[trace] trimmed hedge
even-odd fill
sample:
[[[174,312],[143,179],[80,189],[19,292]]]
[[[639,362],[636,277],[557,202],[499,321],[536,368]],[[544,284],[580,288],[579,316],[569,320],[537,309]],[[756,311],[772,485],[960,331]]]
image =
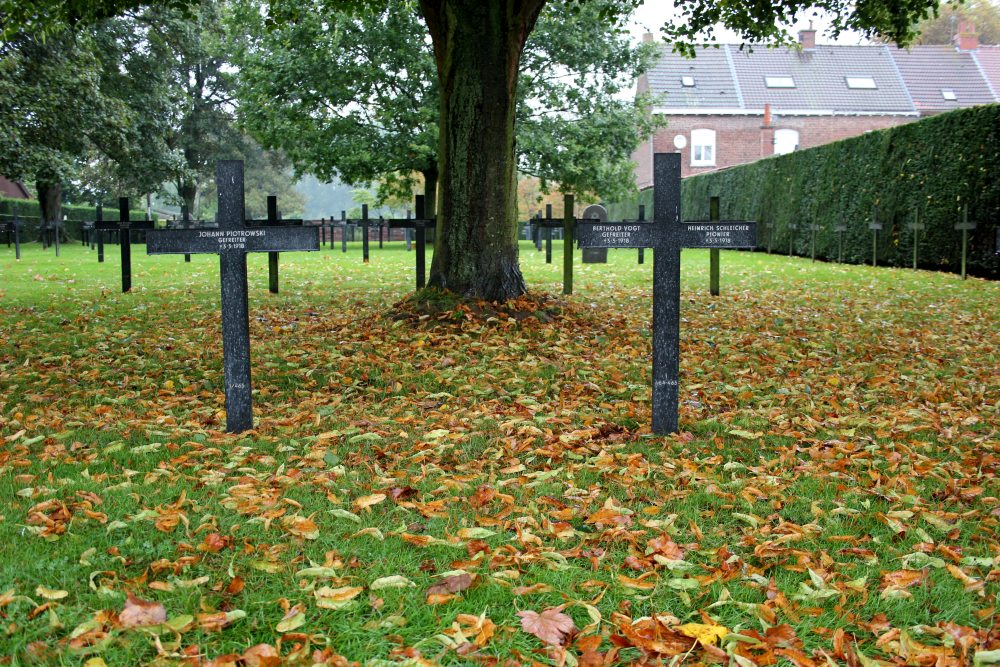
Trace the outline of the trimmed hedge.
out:
[[[1000,278],[1000,256],[995,254],[1000,204],[1000,105],[993,104],[953,112],[821,146],[685,179],[682,188],[682,216],[686,219],[707,219],[709,196],[719,196],[722,219],[757,219],[759,247],[787,253],[790,244],[795,254],[810,256],[811,225],[816,224],[816,258],[838,260],[838,234],[834,227],[843,224],[843,261],[851,263],[871,263],[874,242],[869,226],[874,214],[884,227],[878,234],[878,265],[912,266],[913,232],[909,227],[916,213],[925,227],[918,236],[918,267],[958,271],[961,259],[961,233],[953,228],[961,220],[963,206],[968,205],[968,219],[978,224],[969,234],[968,273]],[[612,207],[612,219],[634,218],[637,203],[645,203],[650,218],[652,191],[643,191],[637,200]]]
[[[41,218],[39,203],[35,200],[0,198],[0,221],[7,222],[15,215],[24,223],[24,233],[23,237],[26,242],[36,240]],[[81,222],[96,220],[96,208],[92,206],[87,206],[63,204],[62,211],[66,219],[64,223],[65,232],[71,238],[82,239]],[[105,208],[103,213],[105,220],[115,220],[118,216],[118,211],[116,207],[112,209]],[[145,210],[130,210],[130,220],[145,220]]]

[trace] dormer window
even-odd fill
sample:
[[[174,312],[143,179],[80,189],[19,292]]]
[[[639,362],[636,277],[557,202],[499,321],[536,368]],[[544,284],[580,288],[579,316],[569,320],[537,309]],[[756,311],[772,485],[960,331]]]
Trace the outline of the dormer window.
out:
[[[681,82],[683,87],[695,87],[695,81],[693,76],[681,76]]]
[[[957,99],[956,93],[952,90],[948,89],[942,89],[941,93],[944,100],[952,101],[956,101]]]
[[[877,89],[877,85],[872,77],[854,76],[845,77],[847,87],[850,89]]]
[[[796,86],[792,77],[788,76],[765,76],[765,83],[767,88],[795,88]]]

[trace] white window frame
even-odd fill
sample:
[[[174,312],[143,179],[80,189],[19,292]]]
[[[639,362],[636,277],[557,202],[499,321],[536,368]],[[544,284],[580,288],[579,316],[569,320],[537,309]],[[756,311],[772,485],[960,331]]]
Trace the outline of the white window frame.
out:
[[[944,100],[951,101],[957,101],[957,96],[953,89],[941,89],[941,93]]]
[[[799,132],[793,129],[783,128],[775,131],[774,140],[774,154],[777,155],[787,154],[799,149]],[[794,136],[794,141],[785,140],[779,141],[782,137],[787,137],[790,139]],[[779,147],[784,148],[790,144],[791,148],[786,150],[779,150]]]
[[[717,135],[716,131],[708,128],[699,128],[691,131],[690,164],[698,167],[711,166],[715,166],[717,153],[716,147],[717,143],[716,139]]]
[[[873,77],[867,76],[846,76],[845,81],[848,89],[867,90],[874,90],[878,88]]]
[[[767,75],[765,78],[765,84],[767,88],[781,88],[794,89],[796,86],[793,77],[785,75]]]
[[[683,87],[695,87],[695,80],[693,76],[687,75],[683,75],[681,78],[681,83]]]

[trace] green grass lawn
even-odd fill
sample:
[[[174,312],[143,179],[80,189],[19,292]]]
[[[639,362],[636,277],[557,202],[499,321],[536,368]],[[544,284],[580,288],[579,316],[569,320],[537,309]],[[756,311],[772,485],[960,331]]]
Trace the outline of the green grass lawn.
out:
[[[532,296],[500,309],[461,304],[432,309],[412,301],[414,255],[395,242],[362,265],[360,246],[281,255],[281,294],[268,294],[266,256],[254,254],[248,264],[256,430],[238,436],[224,433],[218,266],[215,256],[148,256],[133,246],[133,292],[121,295],[117,246],[108,246],[105,264],[80,245],[62,246],[62,258],[29,243],[17,263],[12,248],[0,250],[0,664],[130,665],[289,664],[639,664],[726,663],[738,667],[782,663],[797,667],[990,664],[1000,661],[996,606],[1000,582],[1000,487],[1000,284],[946,274],[817,263],[775,255],[722,252],[722,296],[708,295],[708,251],[683,251],[680,434],[660,438],[649,433],[652,252],[637,266],[635,251],[612,251],[607,265],[575,265],[575,295],[561,295],[562,247],[556,242],[551,266],[528,242],[521,242],[522,265]]]

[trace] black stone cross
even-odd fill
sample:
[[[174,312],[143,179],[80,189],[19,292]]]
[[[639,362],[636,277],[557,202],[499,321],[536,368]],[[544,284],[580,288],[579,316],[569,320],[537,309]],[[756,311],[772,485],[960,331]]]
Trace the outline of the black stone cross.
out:
[[[10,248],[12,236],[15,249],[15,259],[20,261],[21,255],[21,246],[20,242],[23,229],[23,223],[15,216],[11,221],[0,223],[0,230],[6,233],[8,246]]]
[[[129,200],[126,196],[118,199],[119,200],[119,221],[103,221],[101,207],[98,207],[97,220],[94,225],[94,230],[100,234],[99,239],[98,262],[103,261],[103,231],[117,230],[119,234],[121,265],[122,292],[126,293],[131,290],[131,230],[151,230],[155,227],[153,221],[129,221]]]
[[[654,157],[654,215],[651,223],[613,222],[578,222],[576,231],[581,247],[631,248],[650,247],[654,248],[652,403],[652,431],[658,435],[678,431],[679,373],[680,253],[682,248],[740,248],[756,246],[756,222],[684,223],[680,222],[681,178],[681,157],[679,153],[656,153]]]
[[[361,209],[362,217],[359,219],[350,219],[344,218],[343,222],[345,226],[345,232],[347,225],[361,226],[363,234],[362,242],[363,256],[363,263],[368,264],[370,259],[369,246],[369,236],[370,222],[368,208],[368,204],[362,204]],[[342,251],[346,252],[346,240]],[[352,241],[354,240],[352,230]]]
[[[709,220],[696,220],[684,221],[690,231],[695,231],[705,236],[689,238],[682,247],[710,248],[710,294],[717,297],[720,293],[720,263],[719,250],[723,248],[735,248],[754,247],[756,243],[756,223],[752,221],[734,220],[720,220],[720,197],[712,196],[709,201]]]
[[[390,230],[394,228],[415,229],[416,233],[416,256],[415,261],[416,283],[416,289],[422,289],[426,284],[426,228],[434,229],[436,225],[436,219],[426,217],[425,210],[425,195],[415,195],[415,218],[395,219],[385,219],[385,223]]]
[[[220,273],[227,432],[236,433],[253,428],[251,369],[250,362],[249,321],[246,254],[252,252],[319,251],[319,231],[314,227],[275,227],[271,226],[247,227],[245,223],[243,161],[218,161],[216,168],[219,229],[159,230],[149,232],[147,240],[147,253],[153,254],[215,253],[220,255]]]
[[[955,224],[955,229],[962,232],[961,274],[961,278],[965,280],[967,276],[966,271],[966,267],[968,240],[968,232],[975,229],[977,225],[975,221],[970,222],[968,219],[968,204],[963,205],[963,216],[961,222]]]
[[[246,220],[247,224],[272,226],[270,227],[291,225],[302,226],[304,221],[300,219],[288,220],[283,220],[277,210],[277,205],[276,196],[271,195],[267,197],[267,218],[264,220]],[[279,292],[279,253],[271,250],[268,254],[269,278],[269,292],[276,294]]]

